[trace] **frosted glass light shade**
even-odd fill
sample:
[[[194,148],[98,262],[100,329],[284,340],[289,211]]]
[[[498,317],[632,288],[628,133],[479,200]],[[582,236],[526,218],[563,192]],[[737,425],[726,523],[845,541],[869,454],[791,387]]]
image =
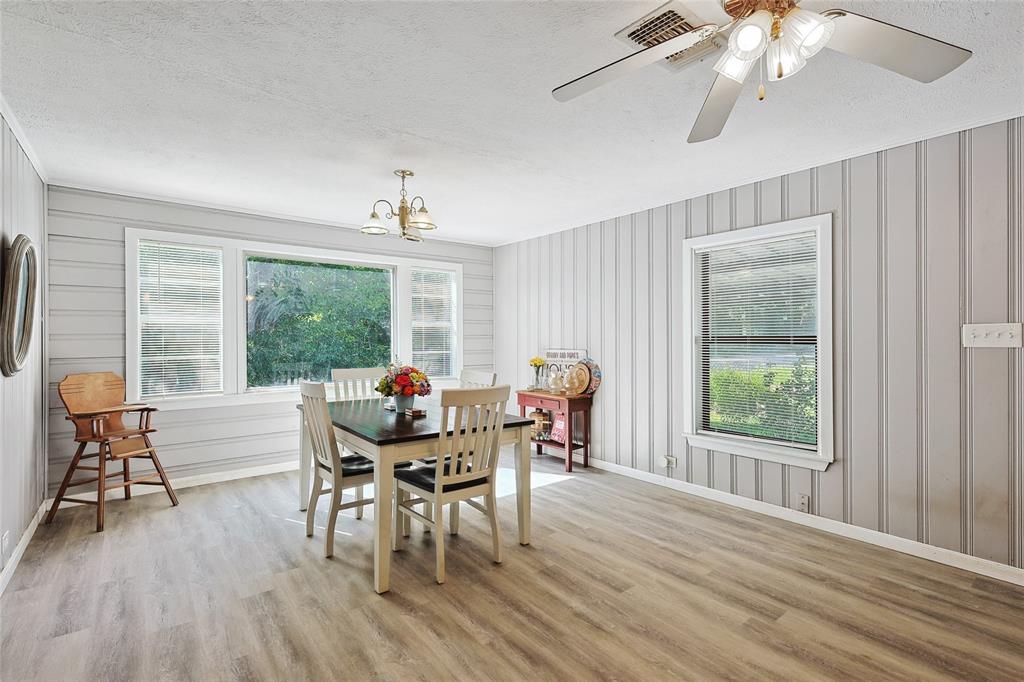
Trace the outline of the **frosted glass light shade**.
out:
[[[753,67],[757,62],[757,58],[746,60],[742,60],[736,57],[732,52],[727,50],[722,55],[714,65],[714,70],[723,75],[737,82],[742,84]]]
[[[809,58],[816,54],[825,47],[835,30],[834,22],[815,12],[799,8],[795,8],[787,14],[782,23],[783,32],[797,47],[804,58]]]
[[[793,40],[785,35],[781,38],[770,42],[767,49],[767,68],[769,81],[779,81],[795,74],[806,65],[806,60]]]
[[[421,230],[432,230],[437,228],[425,205],[418,210],[412,212],[409,221],[409,225]]]
[[[736,58],[747,61],[760,57],[768,45],[772,21],[772,14],[766,10],[759,10],[740,23],[729,37],[729,49]]]
[[[383,223],[378,214],[374,210],[368,219],[361,228],[361,232],[365,234],[376,235],[384,235],[389,233],[388,227]]]

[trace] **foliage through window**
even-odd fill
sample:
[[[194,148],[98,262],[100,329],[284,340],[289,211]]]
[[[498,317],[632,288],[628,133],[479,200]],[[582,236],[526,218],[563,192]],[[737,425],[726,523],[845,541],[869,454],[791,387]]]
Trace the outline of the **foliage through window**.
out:
[[[742,243],[701,251],[696,254],[698,305],[697,370],[700,383],[698,407],[701,431],[748,437],[812,448],[818,444],[818,271],[816,234],[801,233],[782,238]]]
[[[392,273],[390,269],[249,255],[245,258],[247,386],[251,388],[293,385],[301,379],[329,382],[331,368],[373,367],[386,365],[392,359]]]

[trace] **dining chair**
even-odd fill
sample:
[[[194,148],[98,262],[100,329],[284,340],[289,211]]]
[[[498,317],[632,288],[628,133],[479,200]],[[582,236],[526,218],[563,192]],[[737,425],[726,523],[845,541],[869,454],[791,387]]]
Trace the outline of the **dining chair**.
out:
[[[510,385],[496,387],[450,389],[442,391],[440,424],[452,424],[452,436],[444,428],[440,429],[438,448],[439,457],[435,465],[395,471],[396,486],[394,501],[395,522],[392,539],[392,550],[403,549],[409,526],[402,515],[417,519],[434,530],[436,562],[436,580],[440,584],[445,582],[444,529],[443,505],[465,502],[488,517],[491,526],[493,561],[500,564],[502,560],[501,540],[496,501],[496,473],[506,406],[510,393]],[[431,517],[416,511],[414,506],[429,505]],[[483,504],[477,501],[478,496],[483,498]]]
[[[495,372],[487,372],[479,370],[464,369],[460,372],[459,379],[460,387],[465,388],[491,387],[496,384],[497,376]]]
[[[379,379],[387,373],[386,367],[373,367],[371,368],[357,368],[331,369],[331,378],[333,383],[335,400],[352,400],[378,398],[382,397],[374,389]],[[356,491],[356,499],[363,499],[364,490],[361,485]],[[356,518],[360,520],[363,516],[363,507],[358,507],[356,511]],[[343,447],[343,455],[355,455],[360,453],[355,453]]]
[[[334,385],[335,400],[349,400],[375,398],[380,397],[374,390],[377,383],[388,371],[383,367],[374,367],[371,368],[331,369],[331,378]]]
[[[361,492],[364,486],[373,482],[373,461],[360,455],[341,456],[327,406],[325,384],[303,380],[299,382],[304,417],[314,457],[314,475],[310,499],[307,507],[306,536],[313,537],[315,514],[319,496],[331,493],[326,530],[324,556],[330,558],[333,554],[334,538],[337,516],[342,509],[357,508],[357,518],[361,518],[362,507],[373,502],[372,498],[364,500]],[[343,490],[357,488],[356,501],[342,503]],[[331,487],[325,491],[323,487],[325,479],[330,480]]]
[[[104,530],[106,491],[123,487],[124,499],[131,499],[131,485],[158,485],[164,488],[173,506],[178,506],[178,501],[149,437],[156,429],[152,427],[152,414],[157,409],[145,404],[125,404],[125,380],[111,371],[67,375],[58,385],[57,392],[67,411],[66,419],[75,425],[74,440],[78,445],[45,520],[46,524],[51,523],[61,503],[95,504],[97,508],[96,532]],[[149,458],[156,472],[143,476],[131,477],[129,461],[134,458]],[[68,496],[66,490],[91,483],[97,484],[97,499],[93,501]],[[73,479],[77,469],[95,472],[95,478]],[[124,424],[125,416],[138,412],[139,418],[137,427]],[[121,462],[122,471],[107,473],[105,465],[109,462]],[[98,449],[96,453],[85,454],[88,444],[95,444]],[[107,485],[107,479],[121,477],[122,483]],[[87,466],[81,462],[96,457],[96,466]]]

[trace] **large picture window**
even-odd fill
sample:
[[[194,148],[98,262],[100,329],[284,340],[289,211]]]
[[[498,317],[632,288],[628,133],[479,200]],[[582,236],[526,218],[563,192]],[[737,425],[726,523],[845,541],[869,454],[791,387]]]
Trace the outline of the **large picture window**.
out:
[[[291,399],[300,379],[329,382],[331,368],[382,367],[393,360],[418,365],[437,381],[457,377],[462,367],[461,307],[462,266],[456,263],[250,241],[174,232],[125,228],[126,372],[128,400],[157,400],[163,410]]]
[[[814,466],[831,462],[830,299],[830,215],[687,240],[686,247],[693,291],[687,315],[693,339],[689,354],[690,440],[712,449],[794,463],[807,460]]]
[[[299,380],[329,381],[331,368],[376,367],[386,365],[392,357],[392,273],[391,269],[250,255],[245,258],[246,293],[246,353],[247,387],[258,388],[297,384]]]

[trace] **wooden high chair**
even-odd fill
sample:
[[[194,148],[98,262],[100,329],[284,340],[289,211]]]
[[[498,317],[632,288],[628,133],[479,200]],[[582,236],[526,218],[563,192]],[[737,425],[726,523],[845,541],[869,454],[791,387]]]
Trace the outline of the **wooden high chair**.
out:
[[[151,415],[157,409],[144,404],[125,405],[125,380],[112,372],[98,372],[65,376],[58,386],[58,393],[68,412],[66,419],[73,422],[76,428],[75,440],[79,445],[46,518],[47,525],[52,521],[62,501],[97,505],[97,532],[104,530],[105,491],[123,487],[125,499],[131,499],[131,485],[163,485],[173,505],[177,506],[178,501],[149,437],[156,429],[151,427]],[[136,457],[149,457],[157,472],[131,480],[129,461]],[[97,497],[95,501],[66,497],[67,489],[97,482]],[[131,412],[139,413],[139,428],[126,428],[122,417]],[[95,478],[72,480],[75,471],[80,469],[97,472]],[[121,472],[106,473],[107,460],[123,462]],[[106,479],[122,476],[124,481],[107,487]],[[89,443],[98,444],[98,452],[83,454]],[[97,466],[84,466],[80,460],[97,458]]]

